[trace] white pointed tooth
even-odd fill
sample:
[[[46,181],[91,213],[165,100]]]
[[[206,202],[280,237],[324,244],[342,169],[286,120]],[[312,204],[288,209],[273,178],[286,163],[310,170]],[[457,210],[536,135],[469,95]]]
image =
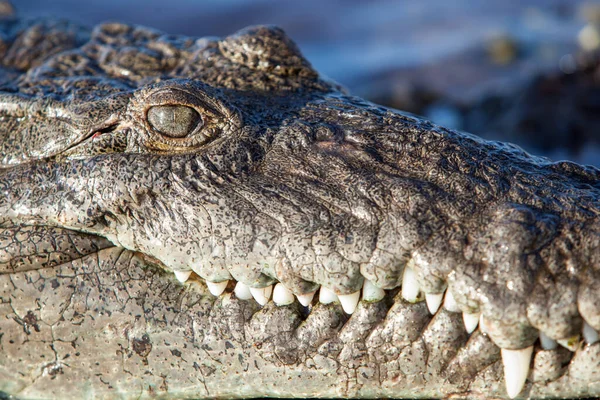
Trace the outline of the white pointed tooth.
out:
[[[346,295],[338,295],[340,302],[345,313],[350,314],[352,314],[355,310],[357,306],[358,302],[360,298],[360,289],[359,291]]]
[[[385,291],[377,286],[369,280],[365,279],[363,286],[362,297],[363,300],[373,302],[377,302],[381,300],[385,297]]]
[[[237,298],[241,300],[248,300],[253,298],[252,294],[249,287],[241,282],[238,282],[235,287],[234,292]]]
[[[339,301],[338,297],[334,292],[323,286],[321,286],[319,292],[319,302],[323,304],[328,304],[332,303],[337,302]]]
[[[409,267],[405,267],[403,275],[402,286],[402,296],[406,301],[411,302],[416,302],[420,289],[413,269]]]
[[[582,332],[585,342],[589,344],[593,344],[599,341],[600,339],[598,332],[586,322],[584,321]]]
[[[581,339],[580,335],[573,335],[575,336],[569,338],[557,340],[557,343],[567,349],[573,352],[575,352],[579,346],[580,339]]]
[[[263,288],[249,288],[251,294],[258,303],[263,306],[267,304],[270,298],[273,289],[272,284],[268,286]]]
[[[556,341],[540,331],[540,343],[543,350],[552,350],[556,349],[557,345],[558,345]]]
[[[301,305],[307,307],[311,304],[312,300],[313,299],[316,292],[317,291],[314,291],[309,293],[301,295],[296,295],[297,298]]]
[[[276,305],[281,306],[288,305],[293,303],[295,299],[293,293],[286,287],[281,283],[275,285],[273,293],[273,300]]]
[[[273,289],[273,285],[270,285],[264,288],[263,289],[264,294],[267,300],[270,299]]]
[[[212,282],[207,280],[206,283],[207,287],[212,295],[216,297],[220,296],[225,290],[227,286],[229,281],[228,280],[220,282]]]
[[[433,315],[437,312],[442,302],[444,295],[444,293],[435,294],[427,293],[426,292],[425,297],[425,298],[429,312]]]
[[[447,311],[452,312],[459,312],[461,311],[457,303],[456,302],[454,297],[450,290],[447,290],[445,296],[444,303],[444,307]]]
[[[504,374],[507,393],[511,399],[516,397],[521,391],[528,376],[533,349],[533,345],[529,347],[517,350],[501,349],[501,352],[504,369]]]
[[[471,334],[477,327],[479,323],[480,313],[463,313],[463,320],[467,333]]]
[[[483,314],[481,314],[479,320],[479,328],[481,332],[485,334],[489,334],[489,330]]]
[[[174,272],[176,279],[182,283],[183,283],[187,281],[192,272],[191,270],[189,271],[179,271],[175,270]]]

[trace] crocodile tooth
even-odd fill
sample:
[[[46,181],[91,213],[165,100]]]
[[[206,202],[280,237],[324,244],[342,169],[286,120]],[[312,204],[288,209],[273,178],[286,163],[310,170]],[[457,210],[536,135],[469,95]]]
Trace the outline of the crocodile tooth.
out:
[[[281,306],[292,304],[294,301],[294,296],[292,292],[286,287],[281,283],[277,283],[273,291],[273,300],[276,305]]]
[[[540,343],[543,350],[552,350],[556,349],[557,345],[557,342],[553,339],[548,336],[544,333],[540,331]]]
[[[353,293],[346,295],[338,295],[340,302],[345,313],[352,314],[355,310],[357,306],[358,302],[360,298],[360,290]]]
[[[479,322],[480,317],[480,313],[463,313],[463,320],[467,333],[471,334],[477,327]]]
[[[207,280],[206,283],[207,287],[212,295],[216,297],[220,296],[225,290],[227,286],[229,281],[228,280],[220,282],[212,282]]]
[[[235,287],[234,292],[237,298],[241,300],[248,300],[253,298],[252,294],[249,287],[243,283],[242,282],[238,282]]]
[[[581,338],[582,337],[578,334],[569,338],[557,340],[557,343],[564,347],[565,348],[573,352],[575,352],[579,346],[579,343]]]
[[[433,315],[437,312],[440,306],[444,296],[444,293],[434,294],[430,293],[426,293],[425,298],[429,312]]]
[[[339,301],[338,296],[332,291],[325,287],[321,286],[319,292],[319,302],[323,304],[328,304]]]
[[[297,298],[301,305],[307,307],[311,304],[312,300],[313,299],[316,292],[317,291],[314,291],[309,293],[301,295],[296,295]]]
[[[187,281],[192,272],[191,270],[189,271],[180,271],[174,270],[175,277],[178,278],[176,279],[182,283],[183,283]]]
[[[444,303],[444,307],[447,311],[452,312],[459,312],[461,311],[457,304],[453,295],[450,290],[447,290],[445,296]]]
[[[419,292],[419,285],[417,281],[416,276],[413,269],[407,266],[404,270],[402,284],[402,296],[406,301],[411,302],[416,302]]]
[[[481,314],[479,320],[479,328],[482,333],[487,334],[489,333],[488,327],[485,321],[483,314]]]
[[[375,302],[382,300],[385,296],[385,291],[382,289],[376,286],[369,280],[366,278],[363,284],[362,295],[362,299],[366,301]]]
[[[582,330],[583,337],[586,343],[590,344],[590,345],[595,343],[599,341],[600,339],[598,332],[586,322],[584,320],[584,322]]]
[[[528,375],[533,349],[533,345],[526,348],[517,350],[501,349],[502,361],[503,361],[504,373],[507,394],[511,399],[516,397],[521,391],[524,385]]]
[[[254,288],[250,287],[249,290],[252,296],[261,306],[263,306],[267,304],[271,295],[273,287],[274,286],[270,285],[269,286],[261,288]]]

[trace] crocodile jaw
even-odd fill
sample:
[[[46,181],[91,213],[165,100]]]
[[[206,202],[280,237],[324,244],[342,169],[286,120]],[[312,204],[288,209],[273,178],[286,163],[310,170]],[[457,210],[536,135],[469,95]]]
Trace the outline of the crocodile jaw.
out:
[[[61,396],[66,381],[76,378],[88,384],[72,386],[70,393],[78,397],[141,397],[161,396],[205,398],[212,397],[245,398],[259,395],[286,397],[443,397],[457,395],[506,397],[500,351],[480,329],[469,335],[464,326],[461,314],[441,308],[432,317],[425,302],[410,303],[402,299],[401,291],[391,292],[380,302],[361,302],[349,318],[339,303],[321,304],[315,299],[307,311],[296,302],[280,307],[271,302],[261,307],[253,300],[240,300],[229,290],[216,299],[198,278],[192,276],[183,287],[171,274],[150,266],[132,252],[112,247],[62,266],[1,275],[4,289],[0,297],[12,301],[3,305],[6,317],[0,325],[6,363],[0,370],[4,390],[29,398]],[[590,368],[600,356],[600,344],[580,346],[574,354],[561,347],[546,351],[536,346],[528,381],[520,395],[530,397],[575,397],[592,393],[597,370]]]

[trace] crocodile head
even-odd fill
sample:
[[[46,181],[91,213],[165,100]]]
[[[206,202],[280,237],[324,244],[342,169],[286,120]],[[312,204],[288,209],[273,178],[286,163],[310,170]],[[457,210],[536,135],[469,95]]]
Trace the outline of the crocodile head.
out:
[[[8,23],[0,107],[0,279],[0,345],[5,356],[0,362],[0,390],[26,397],[57,396],[67,387],[80,396],[291,397],[327,397],[570,396],[598,396],[600,348],[596,331],[600,328],[600,170],[531,156],[513,145],[485,141],[349,95],[341,87],[319,76],[279,28],[252,27],[223,39],[193,39],[120,24],[103,24],[90,33],[64,22]]]

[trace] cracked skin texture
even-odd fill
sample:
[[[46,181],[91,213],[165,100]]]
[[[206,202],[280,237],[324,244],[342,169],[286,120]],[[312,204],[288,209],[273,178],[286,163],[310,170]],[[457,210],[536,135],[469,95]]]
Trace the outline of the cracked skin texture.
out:
[[[223,39],[173,36],[145,28],[116,24],[99,25],[91,32],[70,23],[43,20],[24,22],[8,18],[1,23],[0,122],[0,390],[21,398],[84,397],[103,398],[200,397],[506,397],[499,348],[517,349],[536,344],[530,374],[521,397],[587,397],[600,395],[600,343],[589,345],[577,340],[583,320],[600,330],[600,234],[600,171],[592,168],[530,156],[513,145],[485,141],[346,94],[339,86],[320,77],[281,30],[271,27],[252,27]],[[233,279],[258,288],[280,281],[297,294],[308,293],[323,285],[342,295],[357,291],[367,278],[387,292],[382,302],[361,302],[350,317],[336,304],[278,306],[240,300],[229,289],[218,299],[209,294],[203,279],[216,282]],[[432,317],[423,301],[408,303],[398,293],[405,267],[413,267],[423,293],[451,291],[463,312],[482,312],[489,332],[466,334],[460,314],[441,309]],[[540,329],[553,339],[572,339],[573,349],[542,350],[536,343]],[[196,272],[184,286],[170,272],[192,269]]]

